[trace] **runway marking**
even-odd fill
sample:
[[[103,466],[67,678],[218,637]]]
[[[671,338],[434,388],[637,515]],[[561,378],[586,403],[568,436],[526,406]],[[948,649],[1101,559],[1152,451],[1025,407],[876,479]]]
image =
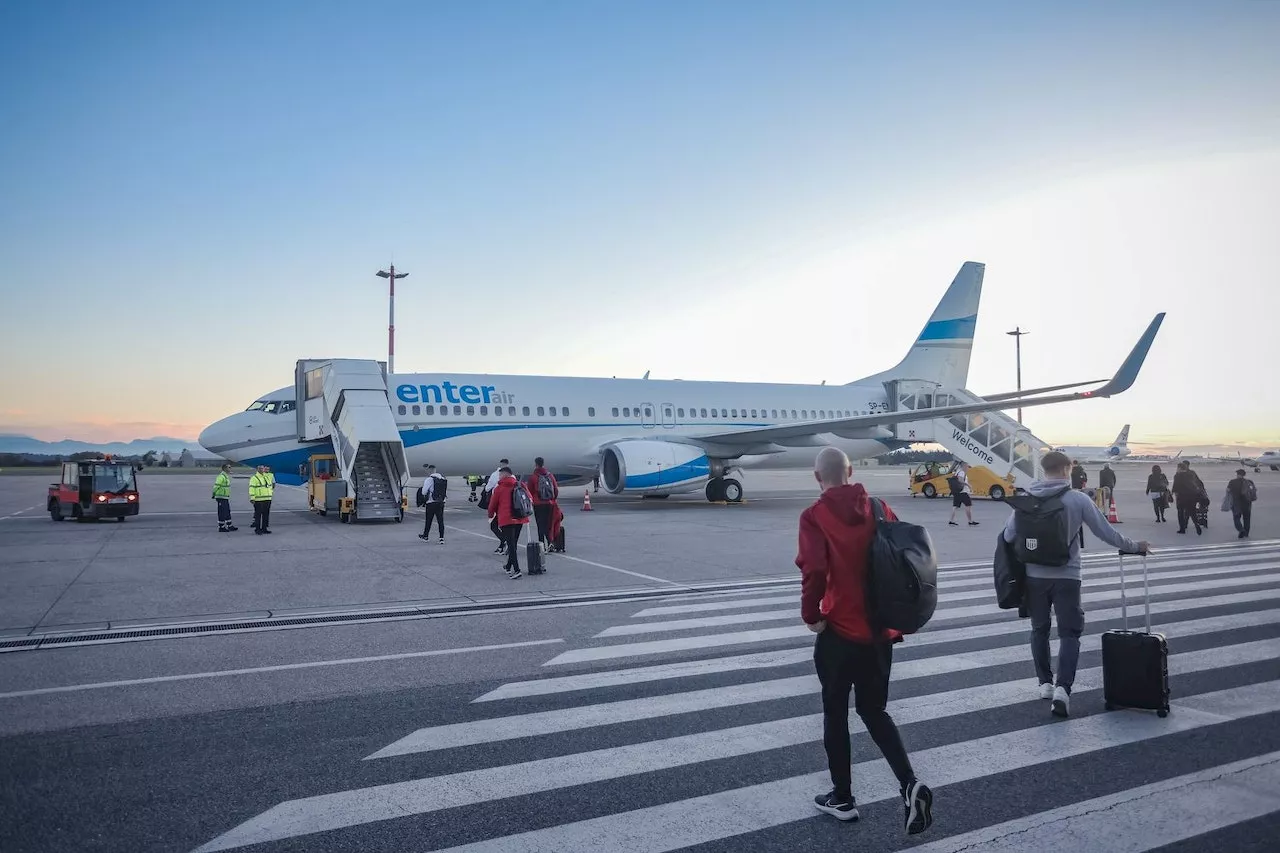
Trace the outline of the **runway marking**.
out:
[[[544,695],[690,677],[723,672],[782,667],[811,662],[813,655],[811,647],[807,645],[798,649],[787,649],[623,669],[602,671],[506,683],[474,700],[478,703],[523,697]],[[1161,625],[1158,629],[1168,636],[1175,637],[1214,633],[1272,624],[1280,622],[1280,608],[1189,620]],[[938,658],[922,658],[914,661],[901,661],[895,664],[893,674],[895,678],[908,667],[922,660],[934,660]],[[958,660],[973,659],[984,652],[956,654]],[[1094,642],[1087,634],[1082,640],[1082,645]]]
[[[245,675],[323,667],[409,659],[563,643],[564,639],[547,639],[478,646],[392,654],[366,657],[297,663],[228,670],[193,673],[33,689],[0,693],[0,699],[6,699],[111,688]]]
[[[738,624],[798,619],[798,608],[794,605],[788,609],[761,611],[658,622],[636,623],[610,627],[593,636],[597,638],[698,629]],[[1170,584],[1151,583],[1151,595],[1174,594],[1211,589],[1274,583],[1276,578],[1262,575],[1249,576]],[[933,623],[988,614],[996,609],[992,603],[960,607],[938,609],[933,618]],[[939,604],[993,598],[993,592],[984,589],[979,591],[947,593],[938,596]],[[1121,599],[1121,592],[1118,588],[1088,593],[1081,596],[1082,603],[1094,603]],[[1186,573],[1171,573],[1165,577],[1175,579],[1184,575],[1196,577],[1249,571],[1235,566],[1215,571],[1190,571]],[[1280,563],[1271,566],[1259,566],[1258,571],[1280,567]]]
[[[40,508],[41,504],[37,504],[1,517],[0,520],[5,520],[15,518],[29,511]]]
[[[561,654],[542,666],[550,666],[707,648],[716,646],[737,645],[775,640],[796,639],[813,636],[803,624],[797,626],[707,635],[699,635],[644,642],[579,648]],[[1028,631],[1028,624],[1016,617],[1016,611],[998,611],[987,605],[978,615],[994,616],[998,613],[1005,615],[1001,620],[964,627],[912,634],[911,642],[914,647]],[[1255,603],[1280,599],[1280,589],[1267,589],[1232,594],[1152,602],[1151,613],[1155,616],[1186,610]],[[1087,619],[1092,623],[1122,618],[1122,608],[1116,608],[1087,612]],[[1136,610],[1130,616],[1132,625],[1142,616]],[[1154,624],[1155,631],[1161,630],[1158,622]]]
[[[660,578],[621,568],[560,553],[554,554],[554,559],[563,559],[573,561],[650,581],[680,587],[688,586],[686,584]],[[445,528],[477,537],[496,541],[491,533],[482,533],[446,524]]]
[[[829,773],[822,771],[645,808],[449,848],[436,853],[474,853],[518,850],[522,853],[597,853],[601,838],[625,839],[628,853],[665,853],[814,817],[813,793],[830,789]],[[921,779],[937,788],[1167,736],[1241,720],[1272,712],[1280,701],[1280,682],[1274,681],[1190,697],[1174,704],[1175,709],[1167,718],[1124,712],[1112,712],[940,746],[911,754],[911,760]],[[899,785],[885,761],[878,757],[853,765],[854,793],[860,804],[899,799]],[[821,738],[821,722],[815,737]],[[225,845],[203,849],[227,849]]]
[[[821,714],[817,714],[401,782],[373,786],[283,802],[200,847],[195,853],[205,853],[476,804],[499,793],[504,799],[814,742],[822,738]],[[1168,718],[1126,713],[1108,713],[924,750],[912,759],[932,785],[942,785],[1267,713],[1280,705],[1280,682],[1272,681],[1183,699]],[[720,807],[688,812],[703,797],[603,818],[605,825],[647,812],[647,820],[628,829],[616,826],[589,834],[581,832],[582,822],[487,841],[461,848],[598,852],[601,838],[625,839],[628,851],[666,851],[751,831],[766,816],[771,825],[813,815],[812,792],[830,780],[826,771],[712,796],[751,800],[745,807]],[[853,768],[860,787],[873,780],[877,789],[897,796],[898,784],[880,757]],[[998,705],[989,705],[1001,691],[994,685],[938,695],[966,694],[975,707],[999,707],[1011,701],[1010,695],[999,696]],[[921,719],[935,719],[961,712],[936,697],[918,706]],[[1025,700],[1027,679],[1001,686]],[[532,846],[527,840],[546,831],[557,843]],[[916,721],[918,715],[898,710],[905,702],[894,706],[899,722]],[[1100,682],[1099,667],[1085,676]],[[773,792],[766,798],[755,796],[762,788]],[[671,809],[687,817],[665,817]]]
[[[1020,853],[1027,850],[1052,849],[1057,853],[1096,853],[1100,851],[1146,851],[1179,842],[1280,810],[1280,751],[1267,754],[1060,807],[911,848],[912,853]]]
[[[626,700],[422,728],[367,756],[366,760],[433,751],[725,708],[819,694],[821,689],[815,673],[800,676]],[[1030,661],[1030,651],[1022,644],[977,652],[946,655],[900,662],[893,667],[894,682]],[[1280,658],[1280,639],[1268,639],[1170,656],[1170,674],[1202,671]],[[894,701],[894,717],[913,719],[919,707],[936,704],[947,709],[949,715],[993,707],[969,708],[963,701],[976,689],[984,700],[1015,703],[1025,697],[1028,680],[1024,677],[1013,681]],[[1100,688],[1101,667],[1080,671],[1075,690]],[[1093,652],[1101,649],[1101,638],[1095,635],[1082,638],[1081,652]]]

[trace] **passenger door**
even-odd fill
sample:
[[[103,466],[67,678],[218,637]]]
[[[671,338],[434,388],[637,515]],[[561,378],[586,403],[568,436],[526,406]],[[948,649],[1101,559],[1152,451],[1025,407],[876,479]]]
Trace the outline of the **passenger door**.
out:
[[[673,429],[676,424],[675,408],[673,404],[664,402],[661,406],[661,421],[663,429]]]

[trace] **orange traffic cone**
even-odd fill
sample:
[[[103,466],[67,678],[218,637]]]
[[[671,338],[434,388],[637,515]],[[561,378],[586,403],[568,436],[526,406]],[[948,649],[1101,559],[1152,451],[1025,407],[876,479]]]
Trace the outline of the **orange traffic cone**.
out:
[[[593,511],[590,500],[590,495],[589,490],[584,490],[584,502],[581,511]]]
[[[1117,524],[1122,523],[1118,517],[1117,507],[1113,496],[1109,503],[1109,507],[1107,517],[1108,521],[1113,524]]]

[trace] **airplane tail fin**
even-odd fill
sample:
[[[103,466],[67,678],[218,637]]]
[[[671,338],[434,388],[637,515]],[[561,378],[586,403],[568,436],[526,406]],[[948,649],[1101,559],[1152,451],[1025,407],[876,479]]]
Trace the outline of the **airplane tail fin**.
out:
[[[963,264],[904,359],[895,367],[871,379],[912,379],[936,382],[947,388],[962,388],[966,385],[986,264],[969,261]]]
[[[1127,446],[1130,428],[1130,424],[1125,424],[1114,442],[1114,446],[1123,448]]]

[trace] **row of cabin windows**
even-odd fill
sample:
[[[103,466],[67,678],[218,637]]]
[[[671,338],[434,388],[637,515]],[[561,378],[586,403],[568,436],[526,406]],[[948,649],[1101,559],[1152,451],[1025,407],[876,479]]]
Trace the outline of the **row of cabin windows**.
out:
[[[850,417],[857,413],[850,410],[825,410],[791,409],[787,409],[689,408],[687,416],[701,418],[745,418],[798,419],[803,420],[813,418],[820,419]],[[569,417],[571,411],[566,407],[536,407],[522,406],[520,414],[525,417],[531,417],[535,410],[538,417]],[[653,418],[653,412],[650,406],[638,407],[612,407],[612,417],[640,417]],[[416,405],[408,406],[401,404],[398,408],[398,415],[433,416],[437,414],[435,405]],[[459,415],[475,416],[478,407],[480,416],[490,416],[490,407],[486,405],[476,406],[452,405],[452,415]],[[492,407],[492,416],[501,417],[505,414],[503,406],[496,405]],[[450,405],[440,405],[438,415],[444,417],[450,416]],[[516,417],[517,406],[506,406],[505,416]],[[686,417],[686,409],[682,407],[675,410],[675,416],[682,419]],[[587,413],[589,417],[596,417],[595,407],[589,407]],[[663,413],[668,417],[672,416],[672,409],[666,407]]]
[[[525,417],[530,417],[535,410],[538,417],[569,417],[571,411],[566,407],[547,407],[539,406],[534,409],[525,405],[520,412]],[[417,405],[407,406],[402,404],[398,406],[398,414],[404,416],[410,413],[415,416],[435,416],[437,407],[433,405]],[[461,416],[465,410],[466,416],[475,416],[478,408],[480,416],[490,416],[490,406],[486,405],[475,406],[471,405],[464,406],[454,405],[452,409],[452,415]],[[492,416],[499,417],[505,415],[502,405],[496,405],[492,407]],[[450,405],[440,405],[438,414],[443,417],[450,416]],[[507,416],[515,417],[517,413],[517,406],[507,406],[505,412]],[[595,417],[595,408],[588,408],[589,416]]]

